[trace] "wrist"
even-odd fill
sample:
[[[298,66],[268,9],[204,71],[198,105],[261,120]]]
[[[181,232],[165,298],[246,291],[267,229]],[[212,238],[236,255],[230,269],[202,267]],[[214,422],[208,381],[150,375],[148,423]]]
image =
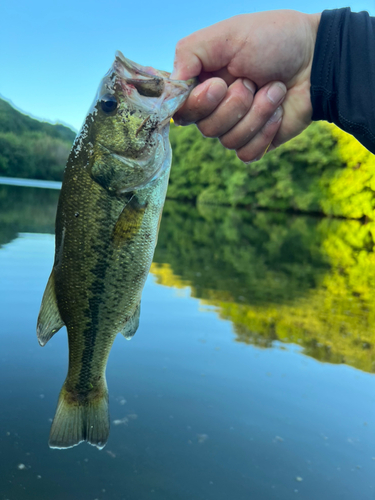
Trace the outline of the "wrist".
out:
[[[321,13],[307,15],[307,20],[309,28],[310,36],[310,49],[309,60],[310,58],[309,64],[307,68],[308,78],[308,110],[307,115],[310,121],[311,121],[313,110],[311,98],[311,74],[314,56],[315,48],[319,26],[321,18]]]
[[[321,13],[317,13],[315,14],[308,14],[309,22],[311,27],[311,31],[314,38],[314,42],[316,39],[318,30],[321,18]]]

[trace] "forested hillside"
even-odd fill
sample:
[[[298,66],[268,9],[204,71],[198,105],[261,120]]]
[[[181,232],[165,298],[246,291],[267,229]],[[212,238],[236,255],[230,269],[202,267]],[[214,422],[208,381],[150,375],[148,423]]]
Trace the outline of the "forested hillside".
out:
[[[5,100],[0,99],[0,176],[56,180],[62,180],[63,170],[76,133],[69,128],[60,124],[54,125],[34,119],[16,110]]]
[[[172,168],[167,198],[209,204],[264,208],[283,211],[287,210],[347,217],[375,219],[375,157],[350,136],[332,125],[324,122],[315,122],[296,138],[265,156],[261,161],[246,165],[238,160],[234,151],[225,150],[217,139],[204,138],[195,126],[177,127],[172,124],[170,135],[173,153]],[[71,129],[62,125],[53,125],[30,118],[16,110],[4,100],[0,100],[0,176],[61,180],[64,168],[75,134]]]
[[[283,211],[288,210],[356,218],[366,217],[375,220],[375,157],[355,139],[333,125],[323,122],[315,122],[296,138],[266,155],[261,161],[246,165],[239,161],[233,151],[225,150],[217,139],[203,138],[195,127],[172,127],[171,138],[173,153],[173,165],[168,193],[168,198],[179,199],[187,199],[204,203],[270,209]]]

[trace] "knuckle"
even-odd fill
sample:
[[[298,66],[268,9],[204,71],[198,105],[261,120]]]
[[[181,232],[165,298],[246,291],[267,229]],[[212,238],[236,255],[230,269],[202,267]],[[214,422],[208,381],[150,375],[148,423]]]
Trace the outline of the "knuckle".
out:
[[[218,134],[217,133],[214,126],[212,124],[205,122],[201,122],[197,124],[197,126],[200,131],[205,137],[209,137],[212,138],[217,137]]]
[[[233,108],[237,114],[238,119],[240,119],[244,117],[249,110],[251,105],[251,103],[246,100],[247,99],[242,96],[238,95],[233,97],[232,108],[233,106]]]
[[[252,109],[252,113],[256,116],[257,123],[265,125],[269,125],[269,121],[275,112],[275,108],[273,104],[269,102],[266,96],[260,96],[257,101],[253,103]]]
[[[176,54],[182,52],[184,49],[187,43],[187,37],[184,37],[177,42],[175,50]]]
[[[244,114],[247,113],[251,106],[252,102],[252,98],[248,95],[243,92],[239,92],[235,97],[235,102],[237,107],[239,111],[240,112]]]
[[[261,129],[260,134],[263,140],[269,144],[274,137],[282,122],[278,121],[270,121],[265,124],[265,126]]]
[[[256,117],[256,121],[259,123],[264,123],[268,120],[270,113],[270,111],[269,106],[263,105],[265,106],[263,106],[258,103],[253,105],[252,110],[254,114]]]
[[[232,150],[236,149],[236,142],[233,137],[232,137],[228,135],[224,135],[220,137],[219,136],[219,140],[222,145],[227,149]]]
[[[248,112],[251,107],[252,101],[252,96],[250,96],[240,88],[238,85],[235,89],[231,89],[229,96],[228,103],[232,109],[234,109],[243,116]]]
[[[264,141],[268,143],[270,142],[275,134],[275,126],[271,126],[276,124],[267,124],[266,126],[261,129],[260,133],[262,138],[262,142]]]
[[[254,155],[249,152],[245,149],[242,149],[242,148],[236,151],[236,153],[238,159],[245,163],[246,163],[254,159]]]

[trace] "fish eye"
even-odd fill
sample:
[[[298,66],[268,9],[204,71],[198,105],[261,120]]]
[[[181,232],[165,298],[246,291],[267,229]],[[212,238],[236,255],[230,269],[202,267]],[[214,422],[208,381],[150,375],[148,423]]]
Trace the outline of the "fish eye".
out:
[[[118,105],[118,103],[116,97],[112,94],[105,94],[101,99],[100,103],[101,105],[102,110],[106,113],[110,113],[116,110]]]

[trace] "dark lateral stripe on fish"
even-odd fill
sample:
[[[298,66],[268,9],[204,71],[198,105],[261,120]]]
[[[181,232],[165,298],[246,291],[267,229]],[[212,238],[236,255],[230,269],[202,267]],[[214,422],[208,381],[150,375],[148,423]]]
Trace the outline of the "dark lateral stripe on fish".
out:
[[[99,310],[100,304],[98,298],[105,288],[104,281],[105,272],[99,271],[104,276],[97,275],[97,279],[92,283],[91,290],[93,293],[91,298],[89,298],[90,311],[89,309],[87,316],[89,320],[89,326],[84,329],[82,333],[83,337],[83,348],[81,358],[81,364],[77,386],[82,390],[88,390],[88,384],[92,376],[92,363],[97,345],[98,322],[99,316]],[[97,266],[96,267],[101,269],[105,269],[104,266]]]
[[[81,358],[81,364],[77,386],[75,387],[85,391],[89,390],[88,385],[92,378],[92,367],[93,359],[98,348],[97,343],[97,339],[99,320],[100,297],[104,296],[106,273],[108,267],[104,262],[112,260],[115,248],[121,247],[125,244],[129,245],[134,237],[138,233],[142,223],[147,204],[141,204],[136,196],[133,192],[121,213],[113,230],[112,237],[112,242],[108,242],[108,235],[104,224],[99,226],[103,228],[97,235],[98,242],[93,249],[98,257],[95,266],[89,270],[95,278],[90,287],[89,309],[85,313],[90,325],[82,331],[83,337],[83,348]],[[128,257],[130,262],[133,260],[133,253],[129,247]],[[102,243],[107,241],[107,245]]]
[[[99,298],[103,295],[105,288],[105,282],[106,272],[108,268],[105,264],[106,260],[111,260],[113,252],[108,244],[108,231],[104,224],[96,224],[100,229],[97,235],[97,243],[92,249],[97,256],[95,265],[90,269],[90,273],[95,277],[90,287],[89,309],[84,313],[88,320],[88,325],[83,331],[83,348],[81,358],[81,363],[78,382],[77,386],[82,390],[89,390],[88,384],[92,376],[92,362],[95,354],[98,329],[99,325],[99,312],[100,302]],[[110,216],[110,204],[107,204],[106,209],[108,220]],[[103,210],[102,206],[97,209]]]

